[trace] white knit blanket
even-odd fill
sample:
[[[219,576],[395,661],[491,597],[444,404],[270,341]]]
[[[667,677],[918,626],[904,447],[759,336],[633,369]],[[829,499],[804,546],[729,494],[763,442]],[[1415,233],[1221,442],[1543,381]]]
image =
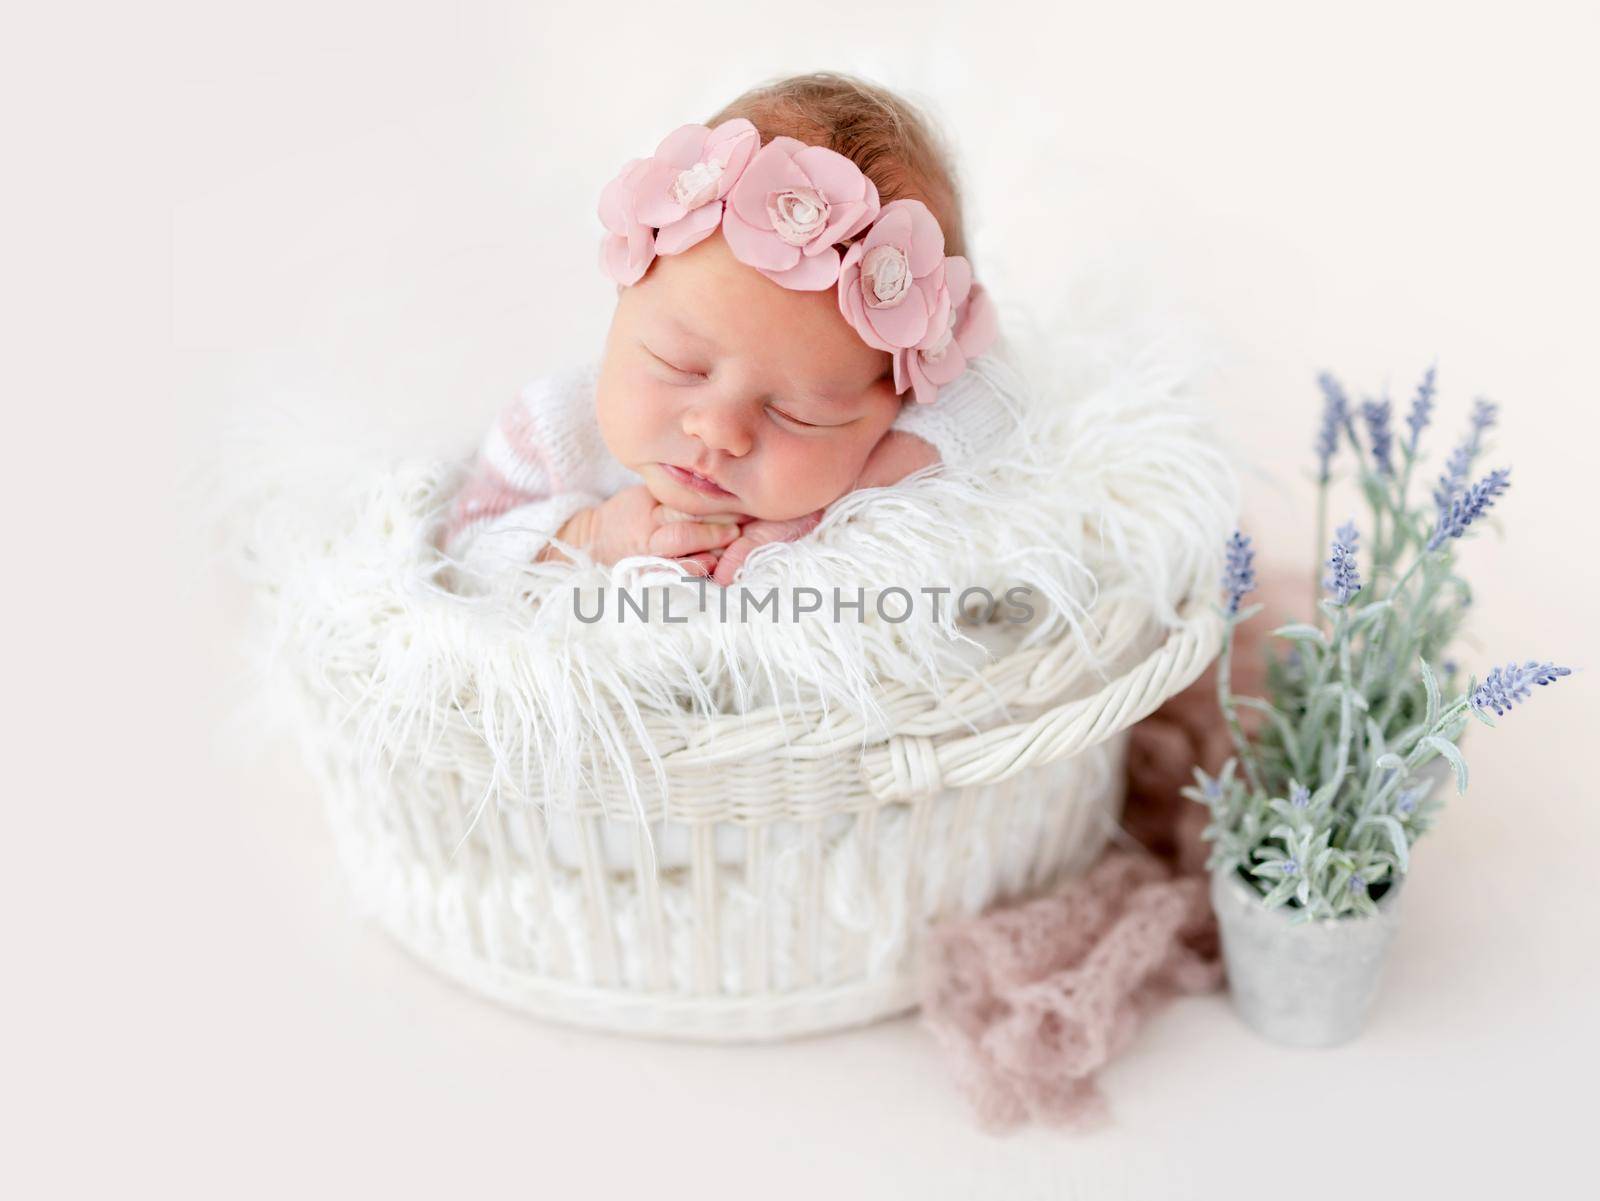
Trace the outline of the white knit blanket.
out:
[[[942,695],[1006,648],[1072,636],[1095,648],[1088,610],[1113,594],[1141,598],[1157,621],[1177,623],[1174,607],[1192,589],[1215,589],[1221,547],[1236,517],[1236,483],[1195,383],[1200,361],[1159,322],[1100,321],[1082,307],[1030,328],[1024,313],[1006,313],[1010,358],[1033,385],[1021,435],[966,472],[937,467],[895,485],[843,497],[809,538],[757,550],[731,594],[777,589],[778,621],[769,607],[747,620],[721,620],[715,585],[705,589],[665,560],[641,557],[615,565],[532,564],[505,575],[486,595],[460,596],[431,538],[465,472],[476,430],[431,455],[395,455],[376,431],[361,443],[333,441],[311,411],[278,405],[241,415],[205,488],[225,539],[221,550],[263,601],[251,646],[267,718],[280,665],[324,691],[372,763],[418,762],[447,727],[467,722],[499,762],[495,785],[541,792],[553,809],[585,793],[588,756],[630,763],[634,746],[657,760],[642,723],[649,716],[689,731],[704,714],[751,711],[774,701],[853,714],[872,732],[889,728],[876,689],[894,681]],[[958,628],[951,600],[970,586],[1000,597],[1021,586],[1037,616],[1029,624]],[[809,587],[850,602],[864,589],[865,613],[791,618],[794,590]],[[914,604],[905,621],[886,620],[874,602],[880,591],[905,588]],[[618,588],[652,603],[651,620],[616,620]],[[906,611],[898,595],[883,601],[889,619]],[[926,588],[945,588],[937,621]],[[606,588],[605,621],[579,619],[594,612]],[[659,619],[667,591],[673,623]]]

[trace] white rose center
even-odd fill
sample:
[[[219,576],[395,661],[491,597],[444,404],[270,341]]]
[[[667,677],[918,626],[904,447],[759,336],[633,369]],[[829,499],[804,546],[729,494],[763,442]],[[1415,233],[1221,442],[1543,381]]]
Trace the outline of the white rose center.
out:
[[[724,165],[714,160],[708,162],[700,162],[678,174],[671,187],[671,196],[674,201],[686,208],[695,208],[715,196]]]
[[[802,246],[809,242],[825,227],[829,206],[817,191],[808,187],[773,193],[768,198],[768,213],[774,230],[783,241],[791,245]]]
[[[867,304],[872,307],[891,307],[900,303],[912,282],[907,258],[903,250],[891,245],[879,245],[867,251],[862,260],[861,273],[868,286],[864,289]]]

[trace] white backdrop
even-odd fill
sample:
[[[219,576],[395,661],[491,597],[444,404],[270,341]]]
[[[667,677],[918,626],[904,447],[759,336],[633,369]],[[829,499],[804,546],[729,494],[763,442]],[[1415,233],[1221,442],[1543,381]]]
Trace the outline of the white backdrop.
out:
[[[10,1168],[73,1193],[162,1178],[173,1196],[499,1191],[544,1195],[1006,1197],[1239,1194],[1241,1187],[1349,1196],[1374,1189],[1559,1180],[1580,1161],[1596,972],[1590,856],[1600,824],[1582,768],[1595,701],[1593,469],[1600,180],[1594,149],[1596,22],[1573,6],[1189,4],[428,4],[295,1],[69,15],[8,51],[19,60],[6,85],[23,155],[9,244],[31,278],[16,294],[14,365],[25,373],[19,447],[72,436],[70,464],[28,453],[12,479],[26,562],[79,574],[67,596],[42,589],[15,648],[22,757],[7,936],[21,965],[7,1008],[6,1127],[24,1153]],[[1236,438],[1250,525],[1264,556],[1310,560],[1308,461],[1321,367],[1403,406],[1423,369],[1439,362],[1443,440],[1479,394],[1503,405],[1489,462],[1514,467],[1502,527],[1466,552],[1479,597],[1467,667],[1538,656],[1581,669],[1474,742],[1472,788],[1420,847],[1385,995],[1364,1039],[1334,1053],[1279,1052],[1253,1040],[1217,996],[1174,1004],[1103,1078],[1119,1125],[1095,1136],[977,1134],[929,1039],[910,1021],[784,1048],[710,1050],[585,1036],[525,1021],[440,985],[347,915],[309,782],[287,755],[239,765],[216,736],[236,598],[176,539],[168,485],[234,407],[283,390],[314,394],[347,420],[468,446],[510,392],[532,374],[598,349],[610,311],[595,259],[597,189],[623,162],[767,76],[821,67],[864,73],[925,103],[948,127],[966,179],[973,260],[1005,302],[1046,304],[1065,280],[1091,272],[1172,305],[1208,331],[1224,365],[1215,391]]]

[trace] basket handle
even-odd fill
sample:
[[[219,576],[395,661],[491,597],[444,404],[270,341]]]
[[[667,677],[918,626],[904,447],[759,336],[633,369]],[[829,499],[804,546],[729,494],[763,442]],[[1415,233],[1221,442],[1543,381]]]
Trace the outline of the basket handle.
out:
[[[863,754],[861,769],[869,790],[882,801],[899,801],[949,788],[1000,782],[1025,770],[1083,751],[1153,712],[1166,699],[1195,681],[1221,647],[1222,617],[1208,604],[1192,604],[1185,621],[1170,632],[1165,642],[1141,662],[1091,696],[1062,703],[1024,724],[1012,725],[939,743],[923,735],[895,735]]]

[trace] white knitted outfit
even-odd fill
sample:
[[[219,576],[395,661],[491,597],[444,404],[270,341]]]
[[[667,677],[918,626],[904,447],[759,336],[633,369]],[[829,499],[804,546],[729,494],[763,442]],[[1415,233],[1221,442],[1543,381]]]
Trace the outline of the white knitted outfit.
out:
[[[501,413],[480,445],[470,479],[455,498],[441,543],[446,553],[470,573],[484,578],[507,566],[530,562],[573,515],[644,479],[615,459],[605,445],[597,421],[594,394],[600,366],[597,361],[534,379]],[[989,354],[972,360],[963,375],[942,387],[932,404],[904,403],[891,428],[917,436],[935,448],[944,464],[971,465],[1015,427],[1025,398],[1021,378],[1001,360]]]

